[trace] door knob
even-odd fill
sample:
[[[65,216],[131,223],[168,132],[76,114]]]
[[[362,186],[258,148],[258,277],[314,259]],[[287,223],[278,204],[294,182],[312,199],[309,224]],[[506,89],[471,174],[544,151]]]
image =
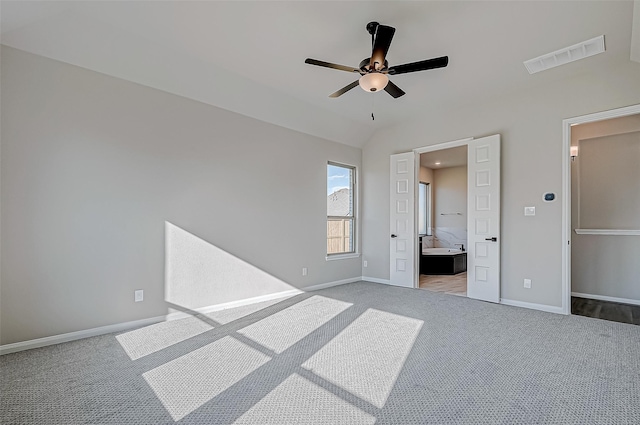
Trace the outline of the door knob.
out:
[[[487,241],[497,242],[497,237],[493,237],[489,238],[485,238],[486,242]]]
[[[391,238],[397,238],[397,235],[395,234],[391,234]]]

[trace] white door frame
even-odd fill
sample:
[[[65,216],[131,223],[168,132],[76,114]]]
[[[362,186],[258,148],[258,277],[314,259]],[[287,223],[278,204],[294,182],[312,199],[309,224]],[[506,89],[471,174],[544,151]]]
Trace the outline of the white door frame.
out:
[[[570,157],[571,135],[571,127],[574,125],[588,123],[632,115],[640,114],[640,104],[571,118],[563,120],[562,171],[562,185],[564,195],[562,201],[562,308],[563,314],[570,315],[571,311],[570,307],[571,303],[571,246],[570,244],[572,235],[571,230],[571,161]]]
[[[441,143],[413,149],[415,156],[416,163],[415,172],[416,173],[415,182],[419,181],[419,170],[420,154],[429,152],[442,150],[462,146],[468,146],[470,141],[475,139],[472,137]],[[419,265],[420,257],[420,251],[418,245],[418,239],[414,233],[411,237],[413,238],[412,244],[413,243],[415,251],[415,260]],[[419,266],[415,267],[414,276],[414,288],[419,288]],[[417,230],[418,204],[416,201],[414,215],[415,223],[415,227]],[[413,191],[416,192],[416,199],[417,197],[417,189]]]

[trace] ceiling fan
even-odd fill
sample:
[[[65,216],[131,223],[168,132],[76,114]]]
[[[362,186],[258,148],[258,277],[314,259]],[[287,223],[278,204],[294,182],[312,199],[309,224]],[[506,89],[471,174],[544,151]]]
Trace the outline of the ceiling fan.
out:
[[[398,98],[406,93],[390,80],[387,75],[395,75],[438,68],[448,66],[448,56],[441,57],[400,65],[389,67],[386,56],[395,32],[395,28],[379,24],[378,22],[371,22],[365,27],[372,37],[372,56],[361,61],[358,68],[341,65],[308,58],[304,62],[308,64],[350,72],[356,72],[362,75],[359,79],[328,96],[335,99],[360,84],[364,91],[375,92],[383,89],[393,97]]]

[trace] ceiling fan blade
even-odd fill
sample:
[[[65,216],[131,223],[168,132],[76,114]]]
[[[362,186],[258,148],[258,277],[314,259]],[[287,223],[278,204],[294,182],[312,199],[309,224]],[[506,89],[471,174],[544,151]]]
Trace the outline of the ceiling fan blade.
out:
[[[385,59],[392,40],[395,32],[395,28],[383,25],[378,25],[375,32],[373,41],[372,54],[370,60],[370,65],[371,69],[379,69],[383,67],[385,63]],[[377,62],[377,68],[375,65]]]
[[[328,97],[334,98],[338,97],[357,86],[358,86],[359,82],[359,80],[357,80],[352,83],[335,92]]]
[[[442,56],[444,57],[435,58],[417,62],[394,66],[389,68],[388,74],[393,75],[401,74],[432,69],[446,67],[448,64],[448,56]]]
[[[342,65],[326,62],[313,59],[309,58],[305,59],[305,63],[318,66],[335,69],[344,71],[349,72],[360,72],[359,69]]]
[[[393,98],[397,98],[402,96],[406,94],[405,92],[392,82],[390,80],[384,89],[387,93],[389,93]]]

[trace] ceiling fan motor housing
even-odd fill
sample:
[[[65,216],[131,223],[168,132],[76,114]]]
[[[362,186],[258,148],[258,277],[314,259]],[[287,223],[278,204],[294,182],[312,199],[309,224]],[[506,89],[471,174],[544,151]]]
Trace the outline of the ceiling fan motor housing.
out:
[[[361,74],[367,73],[375,71],[370,68],[370,58],[366,58],[361,61],[359,65],[359,69],[362,71]],[[377,71],[385,71],[388,67],[388,62],[385,58],[384,64],[383,66],[378,68]]]

